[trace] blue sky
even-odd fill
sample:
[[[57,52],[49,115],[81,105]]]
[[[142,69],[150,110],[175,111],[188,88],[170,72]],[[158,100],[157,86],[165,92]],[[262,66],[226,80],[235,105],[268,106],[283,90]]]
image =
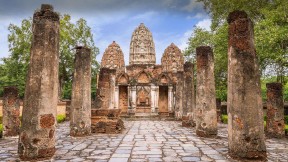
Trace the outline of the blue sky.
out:
[[[10,1],[0,0],[1,4],[0,9],[0,58],[9,56],[8,42],[7,39],[8,31],[7,29],[10,23],[20,25],[22,19],[32,17],[35,9],[40,8],[42,3],[52,4],[54,6],[54,10],[63,14],[70,14],[73,21],[84,18],[92,29],[93,36],[96,46],[100,48],[100,53],[97,57],[97,60],[100,61],[104,51],[110,43],[115,40],[120,46],[124,54],[126,65],[129,61],[129,46],[132,33],[137,26],[141,23],[143,23],[149,28],[153,35],[156,51],[156,62],[160,63],[161,57],[166,47],[173,43],[183,50],[187,47],[187,42],[193,31],[194,26],[198,26],[209,29],[211,22],[210,18],[204,10],[202,4],[197,2],[194,0],[8,0]]]

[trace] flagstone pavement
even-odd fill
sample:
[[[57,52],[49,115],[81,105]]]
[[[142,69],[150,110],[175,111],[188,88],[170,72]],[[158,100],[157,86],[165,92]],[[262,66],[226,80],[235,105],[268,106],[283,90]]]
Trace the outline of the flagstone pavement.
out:
[[[69,122],[65,122],[58,125],[57,130],[57,150],[55,155],[50,161],[86,161],[109,162],[142,162],[149,161],[153,162],[160,161],[170,162],[195,161],[212,161],[217,162],[234,161],[228,155],[227,125],[223,124],[219,124],[218,128],[218,136],[214,138],[205,138],[197,137],[195,133],[195,128],[187,128],[181,127],[181,122],[177,121],[125,121],[125,125],[126,129],[120,134],[94,134],[88,137],[74,138],[69,136]],[[288,162],[288,138],[285,139],[266,139],[266,142],[268,154],[268,161]],[[0,161],[19,161],[17,153],[17,146],[18,138],[6,138],[4,139],[0,139]]]

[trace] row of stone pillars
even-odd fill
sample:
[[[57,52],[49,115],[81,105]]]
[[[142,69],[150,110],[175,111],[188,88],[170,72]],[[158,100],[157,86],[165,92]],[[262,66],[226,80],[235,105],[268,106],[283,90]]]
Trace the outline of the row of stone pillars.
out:
[[[52,157],[56,151],[55,144],[56,110],[58,98],[58,70],[59,48],[59,15],[53,11],[53,7],[49,5],[42,5],[41,10],[34,13],[33,22],[33,36],[29,68],[26,83],[25,96],[23,110],[22,126],[20,131],[18,152],[21,159],[25,160],[48,159]],[[260,77],[258,69],[257,59],[254,45],[253,30],[252,24],[246,13],[241,11],[236,11],[229,14],[228,21],[229,25],[228,78],[228,134],[229,152],[231,156],[254,159],[258,158],[262,159],[266,157],[266,149],[264,139],[264,135],[262,103],[260,91]],[[197,101],[195,113],[196,115],[196,131],[197,135],[206,137],[215,136],[217,133],[217,118],[215,94],[214,67],[214,62],[212,48],[204,46],[196,48],[197,58]],[[91,70],[91,51],[84,47],[76,47],[75,66],[73,81],[73,90],[71,106],[71,123],[70,128],[72,136],[80,136],[89,135],[91,131],[91,98],[90,94]],[[277,84],[267,84],[268,92],[268,116],[267,126],[271,126],[267,132],[284,132],[282,88]],[[12,88],[6,88],[4,96],[4,111],[3,115],[4,132],[12,132],[11,127],[18,132],[19,124],[17,117],[19,114],[19,108],[18,95],[16,90]],[[14,122],[9,121],[10,115]]]
[[[260,77],[257,58],[254,43],[253,24],[244,11],[235,11],[230,13],[227,20],[229,25],[228,62],[228,97],[227,101],[228,115],[228,141],[229,153],[232,157],[252,159],[266,159],[266,149],[264,136],[263,115],[263,109],[260,85]],[[196,135],[204,137],[216,136],[217,132],[217,117],[219,121],[219,112],[217,113],[216,107],[214,72],[214,62],[212,49],[207,46],[196,47],[197,73],[196,108],[194,112],[196,123]],[[271,83],[267,85],[267,135],[274,137],[284,137],[284,111],[282,91],[282,84],[278,83]],[[218,105],[219,108],[219,100]]]

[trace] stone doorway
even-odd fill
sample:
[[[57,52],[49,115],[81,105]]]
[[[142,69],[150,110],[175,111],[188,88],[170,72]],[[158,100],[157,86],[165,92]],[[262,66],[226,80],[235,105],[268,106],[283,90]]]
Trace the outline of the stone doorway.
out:
[[[158,100],[159,108],[159,113],[164,113],[168,112],[168,86],[159,86],[159,102]]]
[[[123,85],[119,86],[119,107],[122,111],[122,113],[127,113],[128,107],[128,86],[121,86]]]

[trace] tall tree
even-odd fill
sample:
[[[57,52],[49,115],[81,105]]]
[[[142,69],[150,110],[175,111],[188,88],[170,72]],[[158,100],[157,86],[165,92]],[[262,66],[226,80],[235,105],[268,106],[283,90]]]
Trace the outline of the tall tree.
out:
[[[216,91],[217,97],[224,99],[226,98],[227,83],[227,55],[228,47],[227,43],[228,31],[226,19],[229,13],[234,10],[244,10],[254,22],[255,43],[263,79],[267,77],[276,79],[271,81],[277,81],[283,83],[283,85],[288,84],[288,32],[288,3],[282,0],[228,0],[197,0],[204,3],[204,7],[211,17],[212,22],[211,29],[212,31],[208,34],[211,41],[215,57],[215,71]],[[196,29],[189,40],[189,46],[185,51],[186,58],[193,57],[193,50],[197,44],[197,42],[205,42],[202,37],[203,31],[201,35],[196,31],[201,31],[201,29]],[[286,92],[285,87],[284,90]]]
[[[72,78],[74,58],[74,52],[73,48],[78,45],[83,45],[88,47],[92,49],[92,60],[93,58],[92,67],[93,76],[95,76],[98,68],[98,64],[96,60],[96,56],[99,52],[98,48],[95,46],[91,29],[87,24],[85,20],[81,18],[76,23],[72,23],[70,15],[66,14],[61,16],[60,25],[60,46],[59,51],[60,55],[59,64],[59,95],[63,98],[70,98],[72,86]],[[5,85],[17,85],[20,90],[20,96],[23,97],[24,93],[26,76],[29,60],[30,51],[32,36],[32,18],[22,20],[21,26],[19,26],[12,24],[9,25],[8,29],[10,33],[8,36],[9,48],[10,55],[6,58],[2,58],[4,64],[0,66],[3,71],[0,75],[0,81]],[[95,85],[95,79],[92,80],[92,85],[96,86]]]

